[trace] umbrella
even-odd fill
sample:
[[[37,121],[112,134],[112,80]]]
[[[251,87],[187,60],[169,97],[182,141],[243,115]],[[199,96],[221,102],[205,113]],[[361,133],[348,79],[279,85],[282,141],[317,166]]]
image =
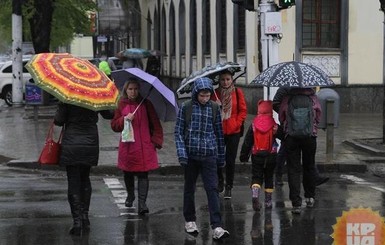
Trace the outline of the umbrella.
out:
[[[328,75],[322,70],[318,67],[313,65],[295,61],[285,62],[274,65],[267,68],[254,79],[251,82],[251,84],[258,84],[269,87],[315,87],[319,86],[323,87],[328,86],[332,86],[335,84]]]
[[[229,70],[233,75],[237,72],[240,72],[244,66],[244,65],[239,64],[234,62],[227,62],[225,63],[218,63],[214,65],[210,65],[205,67],[201,70],[195,71],[189,75],[189,76],[182,80],[181,84],[177,90],[177,92],[182,94],[190,92],[192,90],[192,86],[194,81],[199,78],[206,77],[213,79],[222,72],[226,70]]]
[[[117,87],[121,89],[126,81],[131,77],[139,78],[140,83],[140,94],[145,98],[150,100],[154,106],[158,116],[160,120],[165,121],[172,121],[176,120],[177,110],[178,112],[178,107],[175,95],[173,91],[168,88],[156,77],[138,68],[128,68],[126,69],[112,71],[111,75],[115,82]]]
[[[130,48],[120,52],[122,57],[133,59],[138,59],[147,58],[153,55],[152,54],[150,51],[150,50],[139,48]]]
[[[114,83],[101,71],[93,65],[89,61],[74,57],[67,53],[41,53],[33,56],[31,60],[25,66],[32,76],[36,85],[54,96],[63,102],[76,105],[96,111],[116,108],[117,102],[119,98],[119,92]]]

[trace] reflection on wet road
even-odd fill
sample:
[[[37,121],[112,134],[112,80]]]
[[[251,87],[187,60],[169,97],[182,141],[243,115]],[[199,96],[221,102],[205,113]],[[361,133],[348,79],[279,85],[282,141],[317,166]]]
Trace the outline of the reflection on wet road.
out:
[[[91,230],[89,234],[74,240],[67,233],[72,223],[69,207],[66,198],[66,179],[63,172],[53,173],[16,170],[0,166],[0,244],[152,244],[156,245],[171,244],[219,244],[213,240],[210,227],[206,195],[200,181],[197,189],[196,200],[197,222],[200,232],[196,238],[184,233],[184,221],[182,213],[183,179],[177,178],[150,176],[150,189],[148,200],[150,214],[144,217],[137,215],[137,203],[130,209],[123,207],[126,195],[122,176],[92,177],[93,193],[90,210]],[[224,227],[230,231],[231,236],[220,244],[332,244],[333,240],[330,236],[333,232],[332,226],[336,223],[336,218],[342,215],[342,211],[346,211],[353,207],[369,207],[383,215],[385,203],[384,193],[380,191],[385,187],[381,179],[366,174],[356,175],[348,175],[330,174],[331,180],[326,184],[317,188],[317,200],[314,208],[304,208],[300,215],[291,214],[291,204],[288,200],[287,181],[283,187],[276,189],[273,195],[274,204],[272,210],[253,211],[247,177],[240,177],[233,190],[233,198],[229,200],[220,199]]]

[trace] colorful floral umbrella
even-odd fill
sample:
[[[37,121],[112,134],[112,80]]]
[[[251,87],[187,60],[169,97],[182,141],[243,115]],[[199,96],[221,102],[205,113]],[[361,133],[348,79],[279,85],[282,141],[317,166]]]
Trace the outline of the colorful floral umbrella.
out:
[[[89,61],[74,57],[67,53],[41,53],[33,56],[31,60],[26,65],[27,69],[33,77],[35,84],[54,96],[58,98],[62,102],[76,105],[96,111],[116,108],[119,97],[119,92],[114,83],[101,71],[93,65]]]

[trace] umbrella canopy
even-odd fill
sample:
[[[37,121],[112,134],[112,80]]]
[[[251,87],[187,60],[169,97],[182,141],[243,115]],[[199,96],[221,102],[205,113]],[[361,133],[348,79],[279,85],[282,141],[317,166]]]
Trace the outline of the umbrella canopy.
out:
[[[213,79],[222,72],[226,70],[229,70],[233,75],[237,72],[240,72],[244,66],[244,65],[239,64],[234,62],[228,62],[224,63],[217,63],[217,64],[204,67],[202,70],[195,71],[189,75],[189,76],[182,80],[182,81],[178,89],[177,88],[177,93],[181,93],[181,94],[190,92],[192,90],[192,86],[194,81],[199,78],[206,77]]]
[[[178,111],[178,107],[175,95],[173,91],[168,88],[156,77],[138,68],[129,68],[125,69],[112,71],[111,75],[115,82],[117,87],[121,89],[126,81],[131,77],[138,78],[141,83],[140,86],[140,94],[145,98],[150,100],[154,106],[158,116],[160,120],[165,121],[172,121],[176,120],[176,116]]]
[[[76,105],[96,111],[116,108],[119,97],[119,92],[114,83],[103,72],[98,69],[89,61],[74,57],[67,53],[41,53],[33,56],[31,60],[25,66],[32,76],[36,85],[54,96],[63,102]]]
[[[153,55],[152,54],[150,51],[150,50],[139,48],[130,48],[120,52],[122,57],[133,59],[138,59],[147,58]]]
[[[316,66],[300,62],[294,61],[289,62],[285,62],[274,65],[267,68],[254,79],[251,82],[251,84],[258,84],[269,87],[315,87],[319,86],[323,87],[328,86],[332,86],[335,84],[328,75],[322,70]]]

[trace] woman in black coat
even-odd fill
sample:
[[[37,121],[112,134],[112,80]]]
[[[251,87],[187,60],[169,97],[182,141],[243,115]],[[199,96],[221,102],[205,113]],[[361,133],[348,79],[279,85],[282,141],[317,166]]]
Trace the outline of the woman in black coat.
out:
[[[70,230],[70,234],[75,235],[81,235],[83,231],[89,230],[90,224],[88,214],[92,190],[91,184],[89,176],[91,167],[98,165],[99,151],[99,143],[97,123],[98,121],[98,112],[73,105],[60,103],[57,111],[54,117],[54,123],[55,125],[64,127],[60,160],[59,164],[66,168],[68,185],[68,201],[70,205],[73,221],[73,226]],[[106,119],[112,119],[113,114],[109,111],[100,111],[101,115]]]

